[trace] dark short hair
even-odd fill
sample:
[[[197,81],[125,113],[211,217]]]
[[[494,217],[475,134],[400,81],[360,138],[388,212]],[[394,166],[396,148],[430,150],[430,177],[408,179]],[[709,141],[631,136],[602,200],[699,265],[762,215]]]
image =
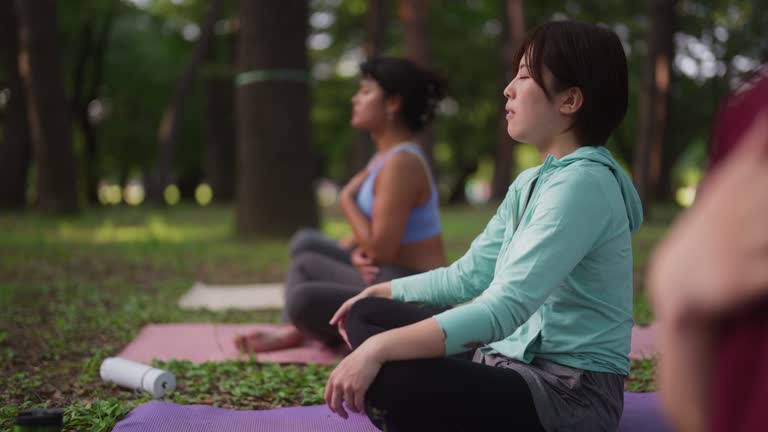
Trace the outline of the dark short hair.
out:
[[[418,132],[430,123],[434,117],[438,102],[443,98],[444,86],[443,80],[434,73],[425,69],[406,59],[385,57],[381,57],[368,60],[360,65],[360,69],[362,77],[371,79],[377,82],[387,96],[400,96],[402,100],[402,106],[399,115],[406,125],[411,131]]]
[[[524,56],[531,76],[550,98],[553,92],[559,92],[571,87],[579,87],[583,95],[583,106],[576,112],[572,126],[580,145],[604,146],[608,138],[626,116],[628,101],[628,81],[627,62],[623,47],[617,35],[610,29],[589,23],[572,21],[555,21],[542,24],[527,35],[513,58],[513,73],[516,73]],[[543,78],[544,66],[555,78],[549,89]]]

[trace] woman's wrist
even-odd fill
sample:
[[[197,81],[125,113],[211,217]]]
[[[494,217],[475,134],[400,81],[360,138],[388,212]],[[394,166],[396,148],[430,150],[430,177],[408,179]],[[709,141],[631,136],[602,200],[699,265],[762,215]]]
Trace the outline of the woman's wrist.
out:
[[[383,282],[372,286],[368,288],[371,292],[372,296],[384,298],[388,299],[392,299],[391,281]]]
[[[366,355],[367,361],[381,365],[386,361],[385,355],[387,351],[381,334],[376,334],[365,341],[358,349],[363,349]]]

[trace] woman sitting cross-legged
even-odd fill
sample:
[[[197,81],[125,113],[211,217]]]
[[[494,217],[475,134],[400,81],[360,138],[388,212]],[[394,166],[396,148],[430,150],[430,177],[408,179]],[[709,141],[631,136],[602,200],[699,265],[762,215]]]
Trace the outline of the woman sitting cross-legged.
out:
[[[587,23],[551,21],[529,33],[514,60],[516,76],[505,89],[508,135],[519,141],[536,145],[544,164],[521,173],[512,184],[497,212],[463,257],[450,266],[372,286],[346,302],[331,319],[355,350],[332,371],[324,396],[331,409],[346,418],[346,410],[365,411],[376,425],[388,431],[415,430],[616,431],[623,408],[623,382],[628,373],[632,320],[633,268],[631,236],[643,221],[639,197],[627,175],[603,145],[625,116],[628,100],[626,59],[620,40],[611,30]]]
[[[235,342],[242,351],[259,352],[289,348],[300,344],[308,335],[332,345],[341,341],[336,329],[328,323],[334,312],[347,300],[360,292],[368,285],[437,268],[446,264],[439,214],[437,189],[422,151],[415,143],[416,135],[432,121],[437,103],[442,96],[442,82],[431,73],[404,59],[380,58],[371,60],[361,65],[362,76],[357,93],[352,97],[352,126],[370,133],[377,151],[367,166],[350,180],[340,193],[340,204],[353,233],[355,246],[350,252],[315,230],[300,230],[291,241],[292,260],[285,279],[285,307],[281,319],[282,324],[278,331],[262,331],[238,337]]]

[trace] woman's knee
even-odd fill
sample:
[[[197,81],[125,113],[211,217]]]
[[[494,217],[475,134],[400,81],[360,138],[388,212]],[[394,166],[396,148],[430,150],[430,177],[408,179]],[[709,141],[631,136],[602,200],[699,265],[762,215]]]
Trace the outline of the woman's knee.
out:
[[[328,258],[315,252],[304,250],[291,257],[286,278],[286,292],[289,297],[293,295],[288,291],[294,291],[294,286],[307,282],[326,279],[326,275],[328,272]]]
[[[291,256],[295,256],[303,250],[310,249],[314,239],[317,237],[317,230],[310,228],[302,228],[295,232],[290,240],[289,245],[289,251]]]
[[[375,315],[377,312],[381,311],[385,304],[390,303],[392,300],[376,297],[366,297],[359,300],[352,305],[348,314],[347,322],[369,322],[371,317]]]
[[[357,347],[370,337],[384,330],[378,326],[372,325],[372,322],[377,322],[375,316],[382,311],[382,303],[386,303],[386,299],[371,297],[358,300],[350,309],[347,315],[344,325],[349,341],[353,348]]]

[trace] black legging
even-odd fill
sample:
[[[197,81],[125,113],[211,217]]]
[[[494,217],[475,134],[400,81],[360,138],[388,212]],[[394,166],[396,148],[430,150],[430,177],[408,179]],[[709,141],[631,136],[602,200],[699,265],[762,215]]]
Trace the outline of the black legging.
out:
[[[382,430],[393,431],[420,431],[429,430],[452,431],[542,431],[529,388],[523,378],[513,370],[475,363],[470,360],[469,353],[443,358],[386,362],[366,393],[366,412],[373,423]],[[356,348],[368,338],[380,332],[414,323],[430,317],[440,311],[392,300],[377,298],[366,298],[357,302],[350,311],[345,326],[351,345]]]

